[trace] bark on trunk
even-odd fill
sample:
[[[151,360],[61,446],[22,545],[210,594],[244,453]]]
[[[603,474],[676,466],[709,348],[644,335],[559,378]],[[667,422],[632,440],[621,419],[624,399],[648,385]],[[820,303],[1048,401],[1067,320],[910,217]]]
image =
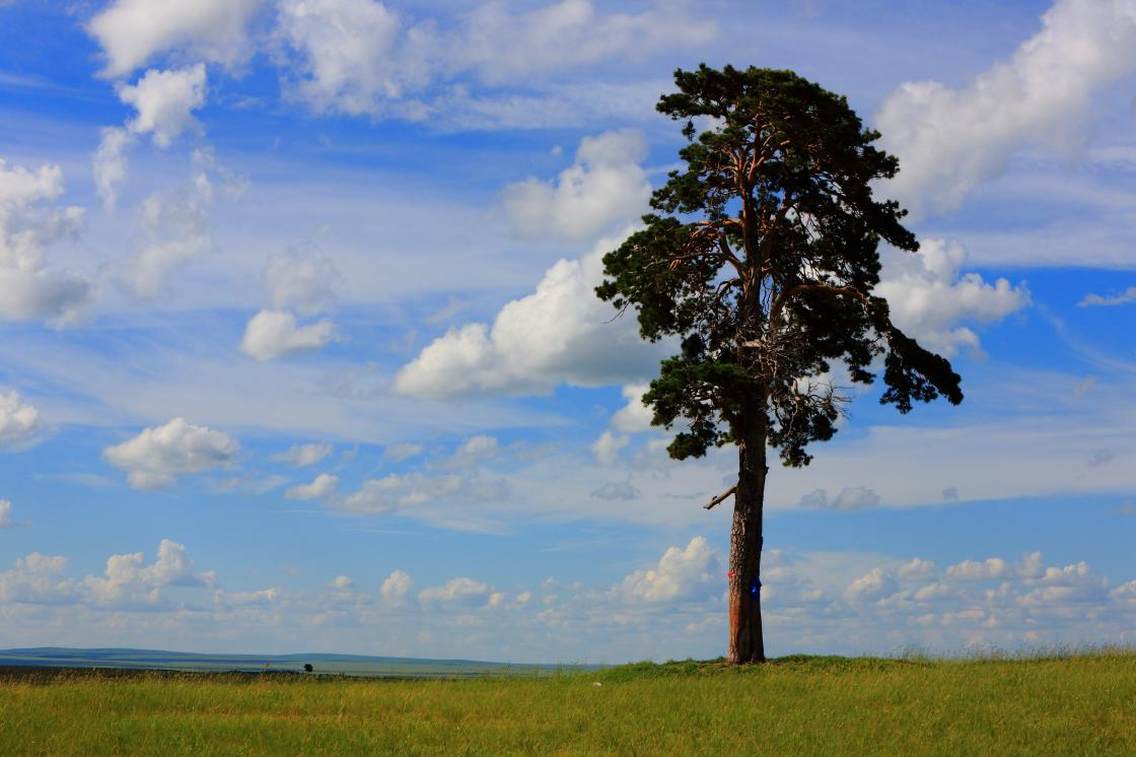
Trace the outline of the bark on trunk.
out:
[[[741,664],[765,661],[760,604],[760,558],[763,544],[762,527],[765,480],[768,469],[766,461],[766,435],[763,422],[750,422],[743,430],[738,441],[739,453],[739,477],[736,493],[731,538],[728,581],[729,625],[728,661],[733,664]]]

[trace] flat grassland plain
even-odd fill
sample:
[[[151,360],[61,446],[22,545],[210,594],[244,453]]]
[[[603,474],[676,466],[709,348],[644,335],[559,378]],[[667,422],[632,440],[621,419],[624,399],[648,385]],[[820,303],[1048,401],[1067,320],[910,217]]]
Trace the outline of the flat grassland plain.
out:
[[[718,663],[637,664],[594,671],[484,677],[460,680],[400,680],[288,674],[236,674],[8,669],[0,672],[0,751],[6,754],[129,754],[400,753],[709,754],[1136,754],[1136,653],[1099,653],[1089,655],[952,661],[890,660],[864,658],[790,657],[765,665],[732,670]]]

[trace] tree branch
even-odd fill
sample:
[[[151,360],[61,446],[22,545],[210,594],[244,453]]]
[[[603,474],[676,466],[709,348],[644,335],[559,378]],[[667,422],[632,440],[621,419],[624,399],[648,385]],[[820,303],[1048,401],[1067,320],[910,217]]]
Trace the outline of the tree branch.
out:
[[[716,506],[729,497],[735,494],[737,489],[737,485],[734,485],[724,492],[712,499],[708,504],[704,505],[704,509],[709,510]]]

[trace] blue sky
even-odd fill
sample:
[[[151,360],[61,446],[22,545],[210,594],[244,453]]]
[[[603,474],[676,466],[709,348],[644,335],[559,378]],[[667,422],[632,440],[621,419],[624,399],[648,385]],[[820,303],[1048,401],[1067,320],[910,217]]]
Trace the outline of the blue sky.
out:
[[[592,295],[603,254],[627,234],[674,160],[682,135],[652,109],[675,67],[707,62],[792,68],[847,97],[904,168],[881,192],[903,201],[924,247],[915,258],[885,250],[882,287],[902,328],[951,358],[964,379],[965,404],[922,407],[904,418],[877,404],[878,388],[859,393],[838,435],[805,471],[774,470],[769,484],[765,568],[766,637],[771,653],[940,651],[1136,641],[1136,469],[1135,238],[1136,4],[1133,0],[982,3],[694,2],[270,0],[85,1],[0,1],[0,588],[0,645],[127,645],[203,651],[323,651],[549,662],[716,656],[724,649],[726,506],[707,514],[700,505],[730,483],[732,451],[678,464],[665,457],[666,432],[648,427],[638,397],[667,347],[640,344],[633,320],[616,321]]]

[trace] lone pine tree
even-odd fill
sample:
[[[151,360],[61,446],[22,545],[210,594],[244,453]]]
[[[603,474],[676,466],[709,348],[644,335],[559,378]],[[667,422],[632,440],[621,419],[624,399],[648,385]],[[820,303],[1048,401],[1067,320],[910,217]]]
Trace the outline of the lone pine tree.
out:
[[[916,401],[928,402],[942,396],[957,405],[961,400],[960,379],[946,359],[925,349],[891,323],[887,301],[872,294],[880,278],[879,242],[910,252],[918,251],[917,238],[900,223],[906,212],[895,202],[874,199],[871,183],[896,175],[899,161],[872,145],[880,134],[865,128],[846,100],[789,71],[726,67],[719,71],[703,65],[695,71],[675,71],[676,92],[662,96],[657,110],[684,124],[683,169],[672,171],[666,184],[654,193],[644,227],[604,257],[605,279],[596,292],[620,311],[635,309],[643,338],[653,341],[673,337],[681,346],[678,354],[663,361],[644,398],[656,425],[680,428],[668,449],[674,459],[703,456],[711,447],[735,444],[739,458],[738,483],[706,506],[734,497],[728,580],[729,624],[728,659],[735,664],[765,660],[760,608],[760,563],[767,448],[778,450],[783,464],[796,467],[809,464],[808,444],[832,438],[844,399],[828,377],[839,362],[851,382],[871,384],[878,365],[886,388],[880,401],[908,413]]]

